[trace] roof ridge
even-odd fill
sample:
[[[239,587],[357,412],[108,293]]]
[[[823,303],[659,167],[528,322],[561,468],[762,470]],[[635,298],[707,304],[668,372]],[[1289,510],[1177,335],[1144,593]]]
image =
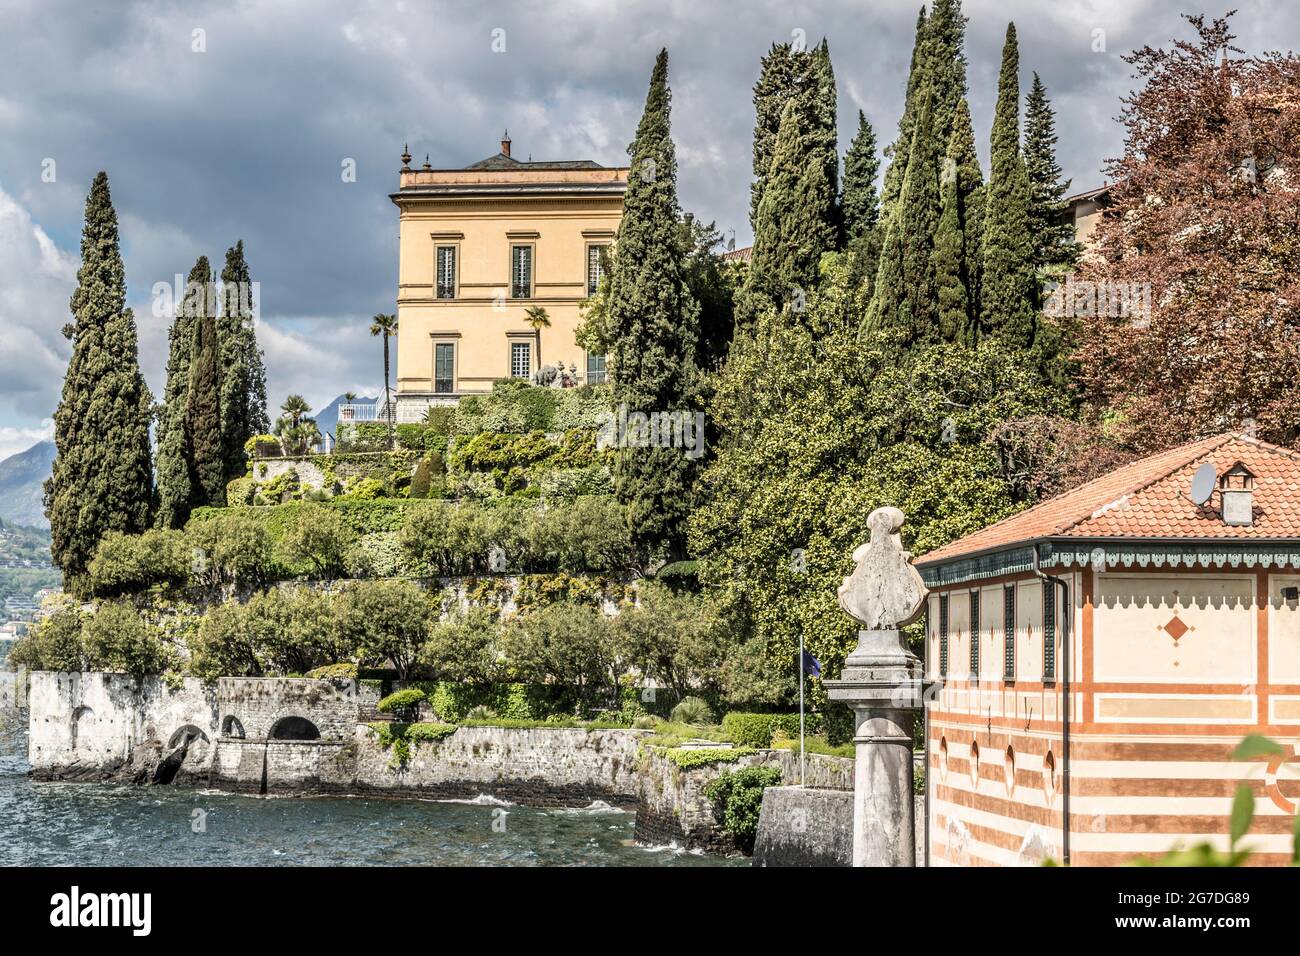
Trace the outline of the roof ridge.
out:
[[[1130,467],[1139,465],[1144,461],[1177,452],[1181,448],[1190,448],[1195,445],[1206,445],[1199,452],[1186,459],[1179,459],[1172,467],[1147,480],[1141,481],[1117,493],[1111,501],[1116,502],[1139,493],[1226,444],[1237,435],[1232,432],[1225,432],[1156,453],[1134,461],[1123,467]],[[1066,523],[1058,525],[1053,529],[1053,534],[1063,534],[1070,529],[1096,517],[1097,509],[1088,515],[1077,517]],[[1078,492],[1085,485],[1073,490]],[[1066,496],[1074,492],[1065,492]]]

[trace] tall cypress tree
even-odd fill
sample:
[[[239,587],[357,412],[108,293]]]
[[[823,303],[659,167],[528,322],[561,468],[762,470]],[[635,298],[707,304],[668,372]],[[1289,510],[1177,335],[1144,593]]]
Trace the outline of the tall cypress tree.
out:
[[[842,206],[845,237],[851,243],[875,228],[879,220],[879,205],[875,181],[879,172],[879,159],[876,154],[876,140],[874,132],[863,111],[859,110],[857,131],[845,155]]]
[[[942,148],[947,145],[958,115],[959,104],[967,95],[966,57],[964,51],[966,19],[962,14],[960,0],[935,0],[927,23],[930,79],[934,89],[933,120],[934,133]]]
[[[216,306],[210,263],[201,255],[190,272],[182,298],[176,307],[174,320],[169,331],[169,352],[163,405],[158,410],[156,432],[158,506],[155,523],[161,528],[180,528],[187,519],[194,502],[194,493],[186,450],[185,421],[195,325],[201,316],[215,314]]]
[[[839,163],[837,109],[837,89],[827,41],[824,37],[811,56],[806,94],[808,101],[810,153],[813,161],[821,166],[821,177],[828,185],[829,203],[824,207],[819,204],[808,211],[822,218],[832,231],[833,248],[839,248],[839,239],[842,234],[842,218],[839,203]]]
[[[1064,220],[1064,198],[1070,185],[1069,180],[1063,180],[1061,169],[1056,159],[1055,148],[1057,140],[1054,113],[1039,75],[1035,72],[1026,104],[1024,162],[1029,185],[1029,231],[1034,244],[1034,264],[1039,280],[1035,290],[1041,292],[1043,281],[1061,274],[1077,262],[1080,252],[1072,224]]]
[[[1029,185],[1019,146],[1019,115],[1018,50],[1014,23],[1008,25],[999,80],[999,90],[991,136],[991,174],[986,194],[982,257],[983,263],[980,292],[981,320],[984,329],[1003,338],[1014,347],[1030,348],[1035,336],[1033,245],[1029,231]]]
[[[794,100],[787,103],[765,192],[760,204],[750,268],[741,297],[738,320],[747,325],[752,321],[755,293],[778,310],[789,305],[800,311],[809,293],[816,287],[820,255],[835,248],[835,229],[829,212],[833,205],[832,185],[827,181],[822,163],[814,161],[815,150],[807,141],[817,133],[802,129],[803,115]]]
[[[897,139],[884,152],[890,161],[882,184],[881,195],[882,216],[888,219],[901,192],[912,142],[912,135],[919,92],[929,83],[929,51],[927,8],[921,6],[916,23],[914,42],[910,63],[903,110],[899,123]]]
[[[753,158],[752,167],[754,178],[751,188],[750,216],[751,228],[756,228],[758,207],[765,187],[781,119],[786,103],[798,88],[804,54],[794,52],[790,43],[774,44],[768,54],[761,59],[759,77],[752,92],[756,116],[753,137]]]
[[[667,51],[662,49],[655,62],[643,114],[630,149],[630,172],[613,260],[609,289],[610,371],[614,404],[636,414],[684,410],[696,399],[697,373],[694,351],[699,334],[699,308],[687,287],[683,247],[678,238],[680,215],[677,195],[675,149],[671,136]],[[628,447],[617,451],[612,468],[616,495],[625,506],[632,539],[649,553],[674,556],[682,554],[685,519],[691,509],[696,460],[687,458],[680,447]]]
[[[152,485],[149,430],[153,402],[138,365],[137,333],[132,310],[125,308],[126,286],[115,212],[111,200],[107,175],[102,171],[95,177],[86,203],[78,283],[70,302],[73,320],[64,330],[74,345],[59,405],[54,415],[56,452],[52,474],[45,484],[46,513],[51,523],[52,555],[70,589],[79,590],[97,544],[107,531],[141,532],[149,526]]]
[[[941,179],[941,215],[935,242],[935,267],[938,290],[941,334],[945,340],[973,346],[978,338],[977,284],[981,219],[982,175],[974,147],[974,135],[967,103],[963,97],[959,102],[947,148]]]
[[[223,456],[220,405],[222,370],[220,364],[220,347],[216,318],[205,312],[196,319],[192,338],[193,352],[185,413],[186,456],[195,505],[225,505],[225,464]]]
[[[244,444],[254,435],[267,432],[270,426],[266,408],[266,380],[262,354],[257,344],[252,307],[252,291],[249,271],[241,239],[227,251],[221,278],[221,311],[217,326],[217,339],[220,347],[221,385],[220,416],[222,443],[223,472],[226,482],[245,474]]]

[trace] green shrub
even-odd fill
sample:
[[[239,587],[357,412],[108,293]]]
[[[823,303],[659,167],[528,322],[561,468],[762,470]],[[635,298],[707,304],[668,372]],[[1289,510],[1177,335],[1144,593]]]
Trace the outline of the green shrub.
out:
[[[447,738],[455,733],[459,729],[455,724],[435,723],[412,723],[407,729],[407,737],[413,742],[436,742]]]
[[[708,747],[704,748],[673,748],[666,751],[666,757],[679,768],[686,770],[723,763],[733,763],[745,756],[755,753],[753,748],[733,748]]]
[[[485,705],[479,705],[472,708],[465,716],[465,721],[478,721],[483,722],[495,720],[498,716],[495,711]]]
[[[772,719],[774,715],[736,712],[729,712],[724,715],[722,725],[728,739],[737,745],[755,748],[766,748],[770,746],[772,735]]]
[[[351,658],[357,649],[348,640],[348,633],[339,627],[332,596],[304,586],[279,586],[254,595],[240,608],[244,619],[242,634],[251,647],[260,672],[281,675],[301,674],[328,663]]]
[[[417,715],[421,704],[426,703],[427,697],[425,692],[417,688],[406,688],[389,695],[380,700],[377,705],[377,710],[382,713],[392,713],[398,722],[411,722]]]
[[[226,503],[228,507],[252,506],[257,489],[257,480],[250,475],[243,475],[228,482],[226,488]]]
[[[767,767],[749,767],[736,770],[727,770],[704,787],[704,793],[714,804],[725,831],[732,835],[741,849],[748,854],[752,853],[756,835],[764,788],[780,784],[781,774],[778,769]]]
[[[406,580],[390,580],[349,582],[338,600],[338,628],[350,647],[355,648],[360,663],[366,666],[392,665],[401,679],[407,678],[425,639],[431,608],[427,595],[414,583]]]
[[[192,552],[192,571],[197,584],[209,586],[232,584],[239,586],[253,586],[272,579],[276,572],[271,536],[263,523],[248,516],[251,512],[241,511],[234,513],[221,513],[199,520],[191,519],[185,533]]]
[[[496,613],[480,608],[471,608],[463,612],[458,608],[444,619],[436,622],[430,627],[428,639],[421,649],[418,660],[420,664],[438,676],[456,681],[491,683],[499,676],[502,669],[497,646],[502,625]]]
[[[706,702],[697,697],[685,697],[672,709],[671,718],[673,722],[691,725],[701,725],[713,723],[713,715]]]
[[[316,679],[342,679],[353,680],[357,678],[358,668],[356,664],[351,662],[341,662],[313,668],[306,673],[306,677]]]

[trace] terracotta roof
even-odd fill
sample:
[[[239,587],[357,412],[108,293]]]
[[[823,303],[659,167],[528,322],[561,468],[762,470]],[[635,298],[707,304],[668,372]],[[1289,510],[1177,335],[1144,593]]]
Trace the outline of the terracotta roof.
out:
[[[747,246],[725,252],[721,255],[723,260],[736,261],[750,261],[752,258],[752,246]]]
[[[1259,540],[1300,539],[1300,453],[1237,433],[1226,433],[1146,457],[924,555],[915,562],[922,567],[978,553],[999,550],[1041,539],[1116,539]],[[1198,466],[1211,461],[1220,475],[1240,460],[1255,474],[1253,525],[1229,526],[1222,521],[1218,489],[1203,506],[1194,504],[1189,496],[1192,477]]]

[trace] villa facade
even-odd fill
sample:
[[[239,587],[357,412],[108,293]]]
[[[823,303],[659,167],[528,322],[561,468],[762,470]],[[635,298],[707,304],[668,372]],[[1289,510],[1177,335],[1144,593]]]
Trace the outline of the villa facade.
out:
[[[400,421],[418,421],[430,405],[452,403],[463,395],[488,392],[497,378],[533,376],[542,366],[563,367],[563,375],[574,384],[597,383],[605,378],[604,356],[586,354],[575,342],[581,302],[596,290],[606,253],[618,231],[628,169],[604,167],[590,160],[538,162],[518,160],[511,155],[511,140],[505,137],[496,155],[461,169],[411,168],[409,153],[404,154],[398,191],[390,196],[399,211],[399,282],[397,305],[396,417]],[[544,309],[549,326],[535,321],[538,307]]]
[[[1206,840],[1226,849],[1232,796],[1243,781],[1254,791],[1256,818],[1245,844],[1256,850],[1251,862],[1289,863],[1292,825],[1300,792],[1300,609],[1300,454],[1237,434],[1224,434],[1143,459],[917,559],[916,565],[928,587],[926,677],[937,687],[927,705],[928,850],[930,865],[1013,865],[1068,858],[1073,865],[1112,865]],[[1283,744],[1287,758],[1233,761],[1234,748],[1251,733],[1265,734]]]

